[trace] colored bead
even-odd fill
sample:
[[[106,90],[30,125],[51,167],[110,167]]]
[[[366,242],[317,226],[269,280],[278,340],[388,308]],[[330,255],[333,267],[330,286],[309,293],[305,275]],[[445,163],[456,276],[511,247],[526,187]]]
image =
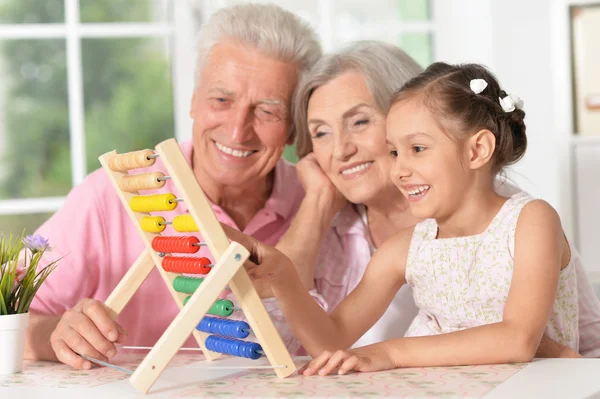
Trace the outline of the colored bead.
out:
[[[164,218],[159,216],[144,216],[141,221],[140,224],[143,231],[148,232],[158,233],[164,231],[166,227],[166,222]]]
[[[203,282],[204,278],[196,278],[181,276],[177,276],[173,282],[173,287],[175,291],[183,293],[193,294],[200,285]]]
[[[236,320],[230,320],[205,316],[198,325],[197,329],[204,332],[221,336],[235,338],[245,338],[249,335],[250,327],[247,322]]]
[[[199,239],[193,236],[183,237],[169,236],[165,237],[161,236],[153,237],[152,243],[152,247],[155,251],[165,253],[194,253],[199,250],[199,246],[193,244],[199,244]]]
[[[230,338],[219,337],[211,334],[205,341],[206,348],[211,351],[235,356],[253,359],[257,359],[261,357],[262,348],[259,344],[252,342],[248,342]]]
[[[165,175],[161,172],[157,171],[156,172],[142,173],[143,174],[126,175],[122,176],[118,181],[120,189],[127,192],[136,193],[141,190],[149,190],[162,188],[166,183]]]
[[[217,300],[212,306],[209,311],[208,313],[211,314],[221,316],[230,316],[233,312],[233,303],[229,300]]]
[[[233,313],[234,308],[233,303],[229,300],[225,300],[217,299],[211,307],[207,313],[210,314],[224,317],[229,316]],[[184,306],[188,302],[191,297],[190,295],[184,299]]]
[[[181,232],[195,232],[199,231],[197,226],[192,216],[188,214],[184,215],[179,215],[175,217],[172,222],[173,223],[173,227],[176,231]]]
[[[133,169],[152,166],[156,160],[153,156],[155,155],[153,150],[148,149],[143,150],[134,151],[114,156],[109,162],[110,169],[116,172],[124,172]]]
[[[135,212],[143,212],[166,211],[173,211],[177,206],[177,197],[171,193],[166,194],[142,195],[134,196],[130,201],[130,208]]]
[[[212,269],[208,266],[212,264],[209,259],[205,257],[183,257],[165,256],[162,260],[162,266],[165,271],[192,274],[208,274]]]

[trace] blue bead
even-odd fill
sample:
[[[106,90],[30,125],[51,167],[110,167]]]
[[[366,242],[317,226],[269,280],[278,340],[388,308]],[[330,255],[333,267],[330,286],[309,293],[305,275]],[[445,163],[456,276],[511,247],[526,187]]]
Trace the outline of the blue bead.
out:
[[[211,334],[215,334],[221,336],[236,338],[246,338],[249,334],[250,326],[244,321],[222,319],[207,316],[203,318],[196,328],[199,330]]]
[[[207,348],[212,351],[226,354],[236,356],[254,359],[259,359],[262,355],[258,352],[263,350],[258,343],[250,342],[246,342],[241,340],[225,338],[213,335],[212,335],[207,338],[205,343]]]

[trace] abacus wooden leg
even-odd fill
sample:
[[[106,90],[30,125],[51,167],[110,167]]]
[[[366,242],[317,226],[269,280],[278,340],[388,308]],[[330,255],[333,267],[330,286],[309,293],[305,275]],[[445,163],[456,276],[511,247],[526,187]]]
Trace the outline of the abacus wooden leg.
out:
[[[204,281],[191,297],[185,306],[176,317],[130,378],[131,384],[140,391],[146,393],[162,373],[169,362],[181,347],[220,294],[249,257],[249,252],[240,244],[232,242],[216,264],[213,271],[207,275]]]
[[[274,371],[279,378],[284,378],[295,372],[296,367],[287,349],[269,316],[245,269],[240,269],[229,283],[230,288],[237,299],[240,306],[255,336],[262,347],[263,351],[272,365],[285,366],[285,368],[275,368]]]
[[[121,280],[117,286],[110,295],[105,302],[105,305],[108,309],[110,316],[115,320],[132,297],[148,276],[155,266],[154,262],[147,250],[144,250],[130,268],[126,274]]]

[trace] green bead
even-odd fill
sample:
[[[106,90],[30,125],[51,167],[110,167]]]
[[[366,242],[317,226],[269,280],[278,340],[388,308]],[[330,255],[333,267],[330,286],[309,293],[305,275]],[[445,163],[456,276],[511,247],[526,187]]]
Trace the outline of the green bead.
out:
[[[173,286],[174,290],[178,292],[191,294],[195,292],[195,291],[200,285],[203,282],[204,278],[196,278],[181,276],[177,276],[173,282]]]
[[[208,312],[209,314],[223,316],[228,316],[232,314],[233,312],[233,304],[231,301],[227,300],[221,300],[219,299],[215,301],[215,302],[212,306]]]
[[[233,312],[233,303],[229,300],[225,300],[217,299],[210,309],[209,308],[208,314],[214,315],[225,316],[230,316]],[[183,305],[184,303],[184,307],[191,297],[190,295],[184,299]]]

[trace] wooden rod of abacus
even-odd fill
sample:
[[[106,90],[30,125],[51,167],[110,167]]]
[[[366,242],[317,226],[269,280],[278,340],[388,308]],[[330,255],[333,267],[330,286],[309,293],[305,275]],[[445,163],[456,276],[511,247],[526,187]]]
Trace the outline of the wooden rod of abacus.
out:
[[[141,227],[141,220],[146,216],[150,215],[147,213],[133,212],[129,205],[130,200],[135,196],[135,194],[122,191],[119,187],[117,181],[126,174],[119,172],[115,172],[109,166],[110,160],[116,155],[116,151],[111,151],[99,157],[100,162],[107,174],[115,190],[132,221],[135,225],[148,253],[151,257],[154,264],[158,270],[175,302],[180,309],[183,308],[183,302],[188,295],[176,292],[173,286],[173,280],[181,273],[173,273],[165,271],[161,265],[162,261],[157,252],[153,250],[151,243],[153,238],[160,235],[156,233],[145,232]],[[204,354],[207,359],[213,360],[218,358],[222,354],[210,351],[205,347],[205,341],[208,336],[208,334],[196,330],[193,334]],[[132,286],[131,289],[136,289],[140,286],[136,288]]]
[[[106,300],[105,305],[108,309],[110,316],[115,320],[153,269],[155,265],[152,258],[146,249],[145,249],[133,264]]]
[[[183,198],[191,215],[194,219],[202,237],[216,260],[223,256],[229,245],[229,240],[214,213],[204,193],[200,187],[179,146],[175,139],[169,139],[157,145],[156,150],[179,192],[179,196]],[[287,377],[297,369],[287,349],[268,314],[245,269],[241,267],[228,284],[238,301],[241,308],[268,359],[272,365],[283,365],[287,367],[275,369],[276,374],[281,378]],[[213,268],[212,273],[219,269]]]

